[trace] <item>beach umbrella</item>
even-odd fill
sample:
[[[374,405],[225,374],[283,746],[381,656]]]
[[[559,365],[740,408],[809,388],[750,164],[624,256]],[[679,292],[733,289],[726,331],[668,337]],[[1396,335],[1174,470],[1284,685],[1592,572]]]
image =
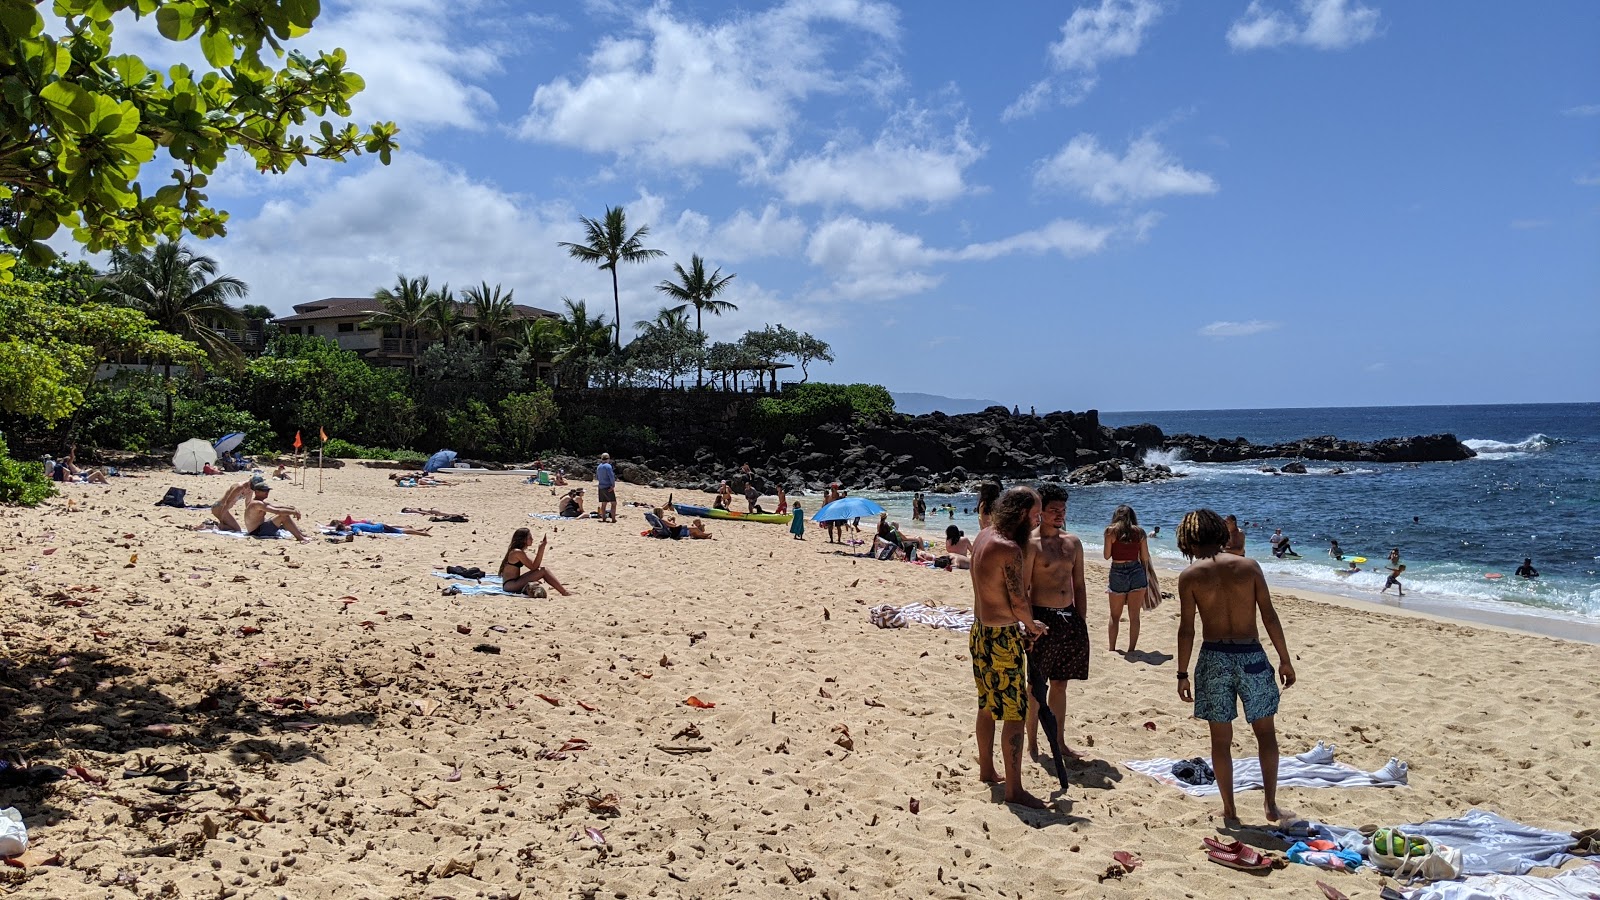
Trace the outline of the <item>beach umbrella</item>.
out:
[[[226,454],[231,452],[240,446],[246,438],[246,434],[242,432],[234,432],[224,436],[217,441],[214,446],[215,451],[220,455]]]
[[[201,473],[205,465],[217,462],[217,454],[211,443],[203,439],[195,438],[184,442],[177,447],[173,460],[173,464],[178,473],[191,474]]]
[[[813,517],[814,522],[842,521],[875,515],[885,511],[880,505],[868,499],[860,497],[845,497],[822,506]]]
[[[429,457],[423,469],[424,473],[431,474],[440,469],[452,466],[458,455],[454,450],[442,450]]]

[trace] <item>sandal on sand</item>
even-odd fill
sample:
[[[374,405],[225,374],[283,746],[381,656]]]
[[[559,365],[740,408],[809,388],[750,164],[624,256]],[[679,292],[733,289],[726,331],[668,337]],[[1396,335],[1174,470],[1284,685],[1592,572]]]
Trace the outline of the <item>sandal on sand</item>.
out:
[[[1238,853],[1230,853],[1213,849],[1208,851],[1207,858],[1213,862],[1236,870],[1250,872],[1265,872],[1271,869],[1271,862],[1251,847],[1242,847]]]
[[[1212,850],[1231,855],[1236,855],[1244,849],[1244,845],[1240,841],[1236,840],[1224,842],[1212,837],[1204,837],[1203,843],[1207,849]]]
[[[178,796],[215,790],[217,785],[192,781],[186,781],[171,786],[157,785],[151,785],[147,786],[150,791],[167,796]]]
[[[164,778],[168,780],[186,780],[172,777],[186,772],[188,767],[170,762],[157,762],[139,769],[125,769],[122,773],[123,780],[156,777]]]

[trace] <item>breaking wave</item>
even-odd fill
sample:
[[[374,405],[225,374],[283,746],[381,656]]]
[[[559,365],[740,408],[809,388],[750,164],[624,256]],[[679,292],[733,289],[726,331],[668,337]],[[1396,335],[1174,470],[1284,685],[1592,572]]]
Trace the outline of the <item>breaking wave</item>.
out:
[[[1485,439],[1469,439],[1461,443],[1476,452],[1480,458],[1498,459],[1547,451],[1561,441],[1540,433],[1531,436],[1519,442],[1511,443]]]

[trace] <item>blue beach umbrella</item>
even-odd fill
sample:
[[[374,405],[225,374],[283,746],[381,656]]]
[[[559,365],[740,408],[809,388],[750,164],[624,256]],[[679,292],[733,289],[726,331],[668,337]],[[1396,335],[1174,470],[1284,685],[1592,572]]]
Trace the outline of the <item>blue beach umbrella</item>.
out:
[[[859,497],[845,497],[825,505],[818,510],[812,520],[816,522],[842,521],[871,516],[885,511],[880,505],[868,499]]]
[[[240,446],[246,438],[246,434],[242,432],[236,432],[225,435],[214,443],[214,448],[219,455],[229,453]]]
[[[431,474],[442,468],[452,466],[459,455],[454,450],[441,450],[430,457],[423,468],[424,473]]]

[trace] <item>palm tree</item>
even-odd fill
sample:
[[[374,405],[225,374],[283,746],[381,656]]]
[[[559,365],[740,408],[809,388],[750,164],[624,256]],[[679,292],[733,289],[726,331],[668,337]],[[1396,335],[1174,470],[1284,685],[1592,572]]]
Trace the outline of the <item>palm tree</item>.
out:
[[[506,339],[518,317],[513,301],[514,290],[503,292],[499,283],[492,288],[484,281],[480,286],[467,288],[462,297],[473,309],[473,319],[490,357],[497,355],[499,347]]]
[[[429,279],[425,276],[409,279],[403,273],[398,275],[394,288],[378,288],[372,296],[383,304],[383,309],[369,316],[365,324],[371,326],[396,328],[402,341],[415,341],[428,322],[433,295],[429,291]],[[414,356],[415,350],[414,344],[412,350]]]
[[[661,250],[645,248],[642,242],[649,232],[648,226],[642,226],[631,234],[628,234],[624,207],[607,207],[602,221],[580,216],[585,229],[585,243],[558,242],[558,246],[566,247],[571,257],[596,265],[602,270],[610,270],[613,279],[614,309],[615,314],[613,348],[620,352],[620,297],[617,268],[619,262],[637,263],[664,256]]]
[[[447,285],[438,291],[429,295],[424,325],[426,330],[448,348],[455,337],[462,335],[471,328],[471,324],[461,317],[453,294]]]
[[[607,354],[607,333],[611,328],[603,315],[590,317],[584,300],[576,301],[563,297],[566,313],[558,319],[557,338],[558,344],[553,359],[559,371],[569,375],[576,386],[587,386],[591,360]]]
[[[638,320],[633,324],[641,336],[660,331],[665,332],[687,331],[688,325],[685,307],[668,307],[664,306],[659,308],[655,317],[647,320]]]
[[[234,276],[216,276],[217,262],[208,256],[198,256],[178,242],[161,241],[147,254],[120,249],[113,251],[110,274],[102,286],[103,293],[112,301],[142,311],[162,329],[196,342],[214,362],[236,362],[241,355],[237,347],[216,327],[242,327],[243,314],[227,301],[249,295],[246,283]]]
[[[690,270],[685,271],[681,264],[674,264],[674,270],[680,280],[676,283],[664,279],[655,289],[682,303],[674,310],[683,313],[692,305],[696,312],[696,330],[703,339],[702,314],[708,311],[718,316],[725,312],[737,311],[737,306],[730,302],[713,299],[737,276],[733,273],[722,277],[719,267],[707,277],[703,259],[697,254],[692,254]],[[697,366],[697,386],[703,385],[703,370]]]
[[[248,296],[248,286],[241,279],[226,275],[218,276],[216,260],[195,254],[178,242],[168,240],[158,243],[148,255],[121,249],[113,250],[110,273],[100,287],[102,294],[115,303],[140,310],[162,329],[196,342],[212,361],[238,364],[243,354],[217,327],[243,327],[243,315],[227,301]],[[171,360],[164,362],[165,400],[165,422],[169,432],[172,424]]]

